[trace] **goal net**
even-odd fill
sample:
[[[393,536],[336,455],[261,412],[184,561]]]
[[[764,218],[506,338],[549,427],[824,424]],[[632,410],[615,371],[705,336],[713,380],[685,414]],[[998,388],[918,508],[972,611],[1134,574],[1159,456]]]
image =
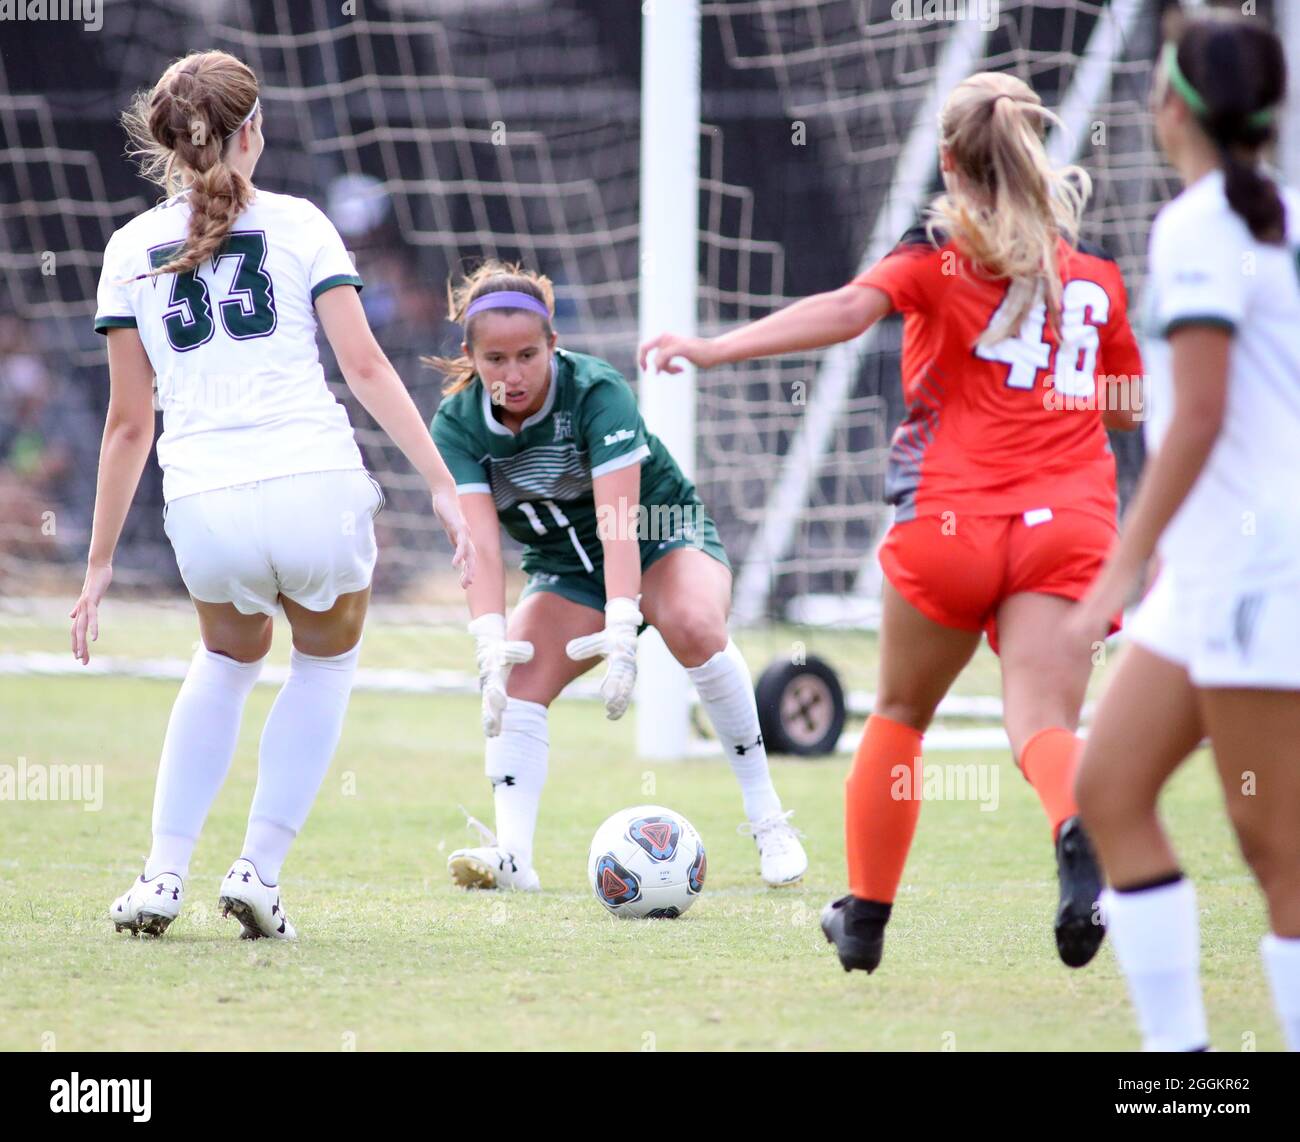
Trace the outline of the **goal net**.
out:
[[[0,573],[10,591],[38,585],[84,558],[106,381],[102,343],[89,332],[100,254],[109,233],[156,197],[127,167],[115,118],[131,90],[151,84],[170,60],[193,47],[222,47],[245,59],[261,78],[267,147],[258,182],[318,201],[338,223],[368,285],[362,295],[375,330],[427,417],[437,407],[441,379],[417,360],[457,344],[460,332],[445,319],[446,276],[484,256],[521,260],[555,279],[562,342],[609,359],[633,380],[637,328],[640,6],[592,0],[183,0],[107,2],[91,61],[25,69],[9,52],[0,64],[0,313],[0,387],[5,465],[0,492]],[[1084,235],[1107,245],[1139,294],[1148,223],[1173,186],[1156,154],[1143,110],[1163,5],[1155,0],[1057,0],[989,5],[897,3],[892,0],[704,0],[699,255],[702,333],[762,315],[793,297],[839,285],[890,247],[937,188],[935,117],[944,94],[960,77],[982,68],[1006,69],[1029,81],[1070,127],[1051,147],[1059,161],[1081,161],[1095,179]],[[699,374],[697,482],[736,564],[738,617],[842,618],[877,589],[871,552],[889,518],[883,499],[888,435],[902,413],[898,382],[899,326],[887,321],[859,344]],[[419,480],[332,374],[371,467],[387,488],[376,593],[395,597],[447,567],[448,547],[432,522]],[[118,576],[178,586],[161,531],[159,480],[147,475],[123,547]],[[1137,460],[1133,440],[1118,443],[1123,481],[1131,479]]]

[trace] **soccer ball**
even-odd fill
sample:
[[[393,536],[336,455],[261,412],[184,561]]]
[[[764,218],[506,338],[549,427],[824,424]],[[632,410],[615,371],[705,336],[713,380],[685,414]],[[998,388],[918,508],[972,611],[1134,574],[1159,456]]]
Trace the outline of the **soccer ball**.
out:
[[[683,816],[661,806],[644,805],[617,812],[599,827],[591,844],[588,866],[589,879],[596,897],[609,912],[623,918],[677,918],[689,908],[702,890],[707,868],[705,849],[699,834]]]

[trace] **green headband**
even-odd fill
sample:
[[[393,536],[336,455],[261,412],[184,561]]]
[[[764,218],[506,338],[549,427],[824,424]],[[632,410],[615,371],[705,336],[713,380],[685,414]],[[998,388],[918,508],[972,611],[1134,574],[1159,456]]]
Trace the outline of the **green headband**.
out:
[[[1209,109],[1204,99],[1192,85],[1180,68],[1177,59],[1177,46],[1171,41],[1164,45],[1162,53],[1162,61],[1165,73],[1170,84],[1192,111],[1198,119],[1205,119],[1209,113]],[[1273,118],[1273,108],[1265,108],[1247,115],[1246,120],[1251,127],[1264,127],[1269,125]]]

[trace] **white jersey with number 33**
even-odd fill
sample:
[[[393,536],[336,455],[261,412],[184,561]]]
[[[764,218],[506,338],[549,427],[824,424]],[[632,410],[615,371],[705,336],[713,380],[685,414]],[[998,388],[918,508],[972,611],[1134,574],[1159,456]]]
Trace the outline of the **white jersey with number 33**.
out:
[[[318,208],[304,199],[258,190],[251,205],[240,213],[221,252],[188,273],[141,277],[171,259],[186,236],[190,212],[185,192],[140,215],[114,233],[106,248],[98,293],[95,329],[104,332],[115,327],[136,327],[155,373],[164,429],[157,446],[167,501],[209,490],[308,472],[363,468],[347,413],[328,389],[317,349],[314,301],[322,292],[340,285],[362,286],[337,230]]]
[[[1222,172],[1210,172],[1162,209],[1152,230],[1146,311],[1159,338],[1188,325],[1220,326],[1233,332],[1223,430],[1194,488],[1162,538],[1160,551],[1169,568],[1186,584],[1221,585],[1241,589],[1300,582],[1300,328],[1300,196],[1284,190],[1288,231],[1284,245],[1260,244],[1227,202]],[[1158,447],[1173,409],[1154,408],[1147,442]],[[1147,355],[1153,368],[1168,368],[1170,356],[1165,350]],[[1157,392],[1169,378],[1157,378]]]

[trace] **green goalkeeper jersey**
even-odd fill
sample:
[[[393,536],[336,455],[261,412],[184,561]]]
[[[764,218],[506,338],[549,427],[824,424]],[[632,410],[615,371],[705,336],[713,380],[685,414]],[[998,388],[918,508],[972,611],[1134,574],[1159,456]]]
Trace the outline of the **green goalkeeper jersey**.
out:
[[[595,357],[558,349],[552,358],[551,381],[542,407],[514,434],[494,416],[488,392],[478,377],[466,388],[442,401],[430,425],[433,437],[456,482],[458,493],[490,493],[506,533],[526,547],[521,565],[526,572],[562,573],[599,571],[603,564],[592,478],[640,462],[640,503],[650,506],[698,505],[696,491],[661,442],[647,431],[630,387],[616,368]]]

